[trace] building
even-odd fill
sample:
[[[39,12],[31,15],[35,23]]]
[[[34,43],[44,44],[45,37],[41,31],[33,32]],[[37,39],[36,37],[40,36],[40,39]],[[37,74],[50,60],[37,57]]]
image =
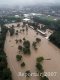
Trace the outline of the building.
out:
[[[27,18],[23,19],[23,22],[30,22],[31,20]]]

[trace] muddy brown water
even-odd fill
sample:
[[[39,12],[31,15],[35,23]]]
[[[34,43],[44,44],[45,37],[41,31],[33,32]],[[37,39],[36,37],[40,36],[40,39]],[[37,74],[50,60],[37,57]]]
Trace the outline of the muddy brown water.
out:
[[[28,30],[28,34],[27,35],[26,31],[23,33],[19,33],[17,36],[15,35],[11,37],[10,36],[9,32],[8,31],[5,43],[5,50],[7,57],[8,65],[10,68],[12,72],[12,74],[13,80],[39,80],[39,77],[31,77],[29,78],[18,76],[19,71],[20,72],[24,73],[25,71],[29,70],[33,73],[37,72],[35,65],[36,65],[36,58],[42,56],[46,59],[52,59],[50,60],[44,60],[43,65],[44,71],[47,72],[57,72],[56,76],[48,76],[49,80],[60,80],[60,49],[59,49],[54,45],[47,40],[47,39],[40,35],[41,34],[36,35],[36,33],[33,29],[29,28]],[[36,38],[37,37],[41,38],[41,43],[39,43],[37,47],[38,47],[38,49],[36,52],[32,47],[31,45],[31,49],[31,55],[24,55],[21,53],[20,53],[23,57],[23,59],[19,62],[16,61],[16,55],[19,54],[18,47],[18,45],[21,45],[21,43],[16,44],[15,40],[17,39],[20,40],[18,39],[23,39],[24,37],[31,42],[32,45],[33,40],[34,42]],[[20,64],[24,61],[26,65],[24,68],[21,68]],[[15,27],[15,29],[20,31],[20,28]],[[7,24],[7,26],[11,26],[13,24]],[[15,26],[17,23],[14,23]]]

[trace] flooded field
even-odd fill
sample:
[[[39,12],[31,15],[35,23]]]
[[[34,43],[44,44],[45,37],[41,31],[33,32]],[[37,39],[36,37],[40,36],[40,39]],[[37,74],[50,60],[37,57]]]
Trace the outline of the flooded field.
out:
[[[5,43],[5,50],[7,57],[8,65],[10,68],[12,72],[12,74],[13,80],[39,80],[39,77],[34,77],[34,76],[27,79],[28,78],[24,77],[18,76],[18,73],[21,72],[23,73],[24,72],[28,70],[32,71],[30,72],[33,73],[37,72],[35,65],[36,67],[36,58],[42,56],[45,58],[43,59],[51,59],[49,60],[44,60],[43,65],[44,71],[47,72],[57,72],[56,76],[48,76],[49,80],[60,80],[60,63],[59,65],[60,61],[60,49],[59,49],[56,47],[51,43],[44,37],[39,34],[37,36],[36,31],[32,30],[34,29],[28,28],[28,33],[25,31],[21,33],[20,34],[20,29],[23,29],[20,27],[16,27],[17,23],[13,23],[14,26],[15,24],[15,30],[18,30],[19,34],[18,32],[18,35],[15,35],[11,37],[8,31]],[[41,41],[38,45],[38,47],[37,45],[38,49],[36,52],[32,47],[31,45],[31,55],[25,55],[21,53],[20,54],[22,55],[23,59],[19,62],[17,62],[16,57],[17,54],[19,54],[18,47],[18,46],[23,44],[19,43],[16,44],[16,40],[15,42],[16,38],[17,40],[22,39],[22,41],[25,36],[26,40],[29,40],[32,46],[32,42],[35,41],[35,40],[37,37],[41,39]],[[26,66],[22,68],[21,65],[20,67],[21,62],[25,61],[23,62],[25,62]],[[11,24],[7,24],[8,25],[5,25],[9,27],[13,25]],[[25,27],[24,28],[25,30]]]

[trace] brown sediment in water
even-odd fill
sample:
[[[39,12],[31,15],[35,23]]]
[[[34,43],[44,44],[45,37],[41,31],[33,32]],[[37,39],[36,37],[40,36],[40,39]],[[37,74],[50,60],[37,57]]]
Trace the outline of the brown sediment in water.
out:
[[[49,60],[44,60],[43,65],[43,69],[44,67],[45,72],[57,72],[57,75],[55,76],[49,76],[49,80],[60,80],[60,63],[59,65],[60,59],[60,50],[46,39],[47,38],[43,37],[39,34],[37,35],[36,33],[33,29],[29,28],[28,30],[28,34],[26,34],[26,30],[24,33],[18,33],[17,37],[16,35],[15,35],[11,37],[10,36],[8,31],[5,44],[5,50],[7,57],[8,62],[8,66],[9,66],[12,72],[12,74],[13,80],[26,80],[26,78],[24,77],[20,77],[18,76],[18,72],[24,72],[28,70],[29,70],[33,73],[34,72],[35,74],[36,70],[36,66],[35,68],[36,62],[36,58],[42,56],[46,59],[51,59]],[[23,57],[22,61],[21,62],[17,62],[16,59],[16,55],[19,54],[18,47],[19,44],[20,46],[20,43],[17,43],[17,45],[15,40],[17,39],[20,40],[18,39],[23,39],[24,37],[31,42],[31,45],[34,40],[35,42],[36,37],[39,37],[41,39],[41,43],[38,44],[38,49],[36,52],[31,46],[31,55],[27,56],[29,55],[24,55],[21,53],[20,53]],[[24,68],[21,68],[20,64],[22,64],[20,63],[24,61],[26,65]],[[29,80],[39,80],[39,78],[37,77],[33,77],[29,78]],[[16,27],[15,28],[16,30],[20,30],[20,28]],[[13,24],[7,24],[7,26],[11,26]],[[13,23],[15,25],[18,23]]]

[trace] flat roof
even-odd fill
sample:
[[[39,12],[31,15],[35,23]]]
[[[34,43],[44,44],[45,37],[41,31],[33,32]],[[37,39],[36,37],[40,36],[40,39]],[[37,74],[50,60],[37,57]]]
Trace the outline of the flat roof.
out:
[[[26,21],[29,21],[31,19],[26,18],[22,20]]]

